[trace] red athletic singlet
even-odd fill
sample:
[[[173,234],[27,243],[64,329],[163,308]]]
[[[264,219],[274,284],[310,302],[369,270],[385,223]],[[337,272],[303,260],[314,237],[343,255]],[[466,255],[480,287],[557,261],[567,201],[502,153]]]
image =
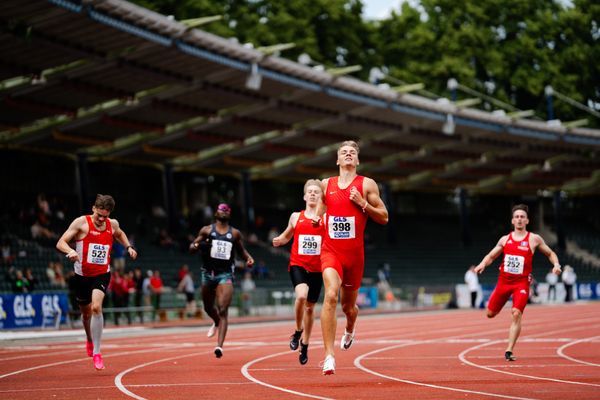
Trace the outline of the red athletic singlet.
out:
[[[532,271],[532,264],[533,254],[530,247],[529,241],[530,233],[528,232],[524,238],[518,241],[514,239],[512,233],[510,233],[504,247],[504,256],[501,264],[499,268],[500,272],[500,279],[506,282],[514,282],[524,280],[528,280]]]
[[[351,188],[354,187],[363,195],[363,176],[356,176],[349,186],[343,190],[338,187],[338,177],[333,177],[329,178],[328,183],[324,197],[324,202],[327,207],[325,226],[325,243],[334,248],[344,250],[361,248],[360,252],[364,252],[364,232],[368,218],[367,214],[361,210],[361,208],[349,199]]]
[[[294,265],[304,267],[307,272],[321,272],[321,264],[320,259],[322,240],[324,233],[324,229],[322,225],[314,227],[311,219],[305,217],[304,211],[301,211],[294,230],[294,236],[288,271],[290,266]]]
[[[113,242],[113,233],[110,221],[107,217],[105,221],[106,228],[103,232],[96,229],[92,221],[91,216],[87,215],[86,218],[89,230],[87,235],[82,239],[76,241],[76,250],[81,261],[75,262],[74,267],[75,273],[82,276],[95,276],[106,273],[110,271],[110,255]]]

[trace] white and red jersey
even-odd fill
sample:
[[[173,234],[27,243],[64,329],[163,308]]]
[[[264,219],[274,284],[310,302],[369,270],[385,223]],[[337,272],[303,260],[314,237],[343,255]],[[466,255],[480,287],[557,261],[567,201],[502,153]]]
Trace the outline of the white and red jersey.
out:
[[[530,235],[529,231],[524,238],[520,240],[515,240],[512,233],[510,233],[504,247],[504,256],[500,268],[500,278],[507,282],[513,282],[523,280],[528,280],[532,272],[532,267],[533,253],[531,250],[529,239]]]
[[[324,202],[327,207],[325,225],[325,243],[333,248],[340,249],[352,249],[361,248],[364,252],[364,232],[368,218],[368,216],[360,207],[350,200],[350,192],[352,187],[356,187],[360,194],[364,196],[363,189],[364,176],[357,175],[346,189],[339,188],[338,183],[338,177],[333,177],[329,178],[324,198]]]
[[[80,240],[76,240],[76,250],[79,256],[79,261],[75,262],[74,267],[75,273],[82,276],[95,276],[106,273],[110,271],[110,257],[113,241],[113,230],[109,218],[105,219],[106,229],[103,231],[98,230],[94,225],[91,216],[87,215],[86,219],[88,226],[88,234]]]
[[[306,217],[302,210],[295,225],[293,242],[288,270],[291,265],[300,266],[305,268],[307,272],[321,272],[321,265],[320,258],[322,242],[324,231],[323,225],[313,226],[312,219]]]

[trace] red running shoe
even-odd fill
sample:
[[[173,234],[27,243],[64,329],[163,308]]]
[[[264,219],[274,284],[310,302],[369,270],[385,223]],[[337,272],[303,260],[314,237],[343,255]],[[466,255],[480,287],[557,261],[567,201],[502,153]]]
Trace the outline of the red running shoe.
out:
[[[101,370],[105,369],[105,368],[101,354],[96,354],[94,355],[93,356],[93,360],[94,368],[97,370]]]

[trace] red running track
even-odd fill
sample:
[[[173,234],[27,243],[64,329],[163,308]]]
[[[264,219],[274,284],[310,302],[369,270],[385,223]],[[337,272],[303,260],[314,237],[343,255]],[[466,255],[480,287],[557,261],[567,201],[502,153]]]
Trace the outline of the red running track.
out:
[[[98,372],[93,369],[91,359],[86,357],[82,337],[70,342],[59,342],[42,339],[35,342],[4,341],[0,346],[0,398],[5,399],[262,399],[411,399],[600,399],[600,303],[553,306],[533,306],[526,309],[521,337],[514,351],[519,360],[508,363],[503,357],[510,318],[507,308],[496,319],[488,320],[483,311],[453,311],[359,316],[356,340],[350,351],[336,351],[337,370],[334,376],[322,376],[319,364],[323,356],[320,327],[316,322],[307,365],[299,365],[296,352],[289,351],[288,338],[293,328],[291,322],[231,326],[222,359],[216,359],[212,352],[216,340],[206,338],[206,327],[132,330],[124,337],[111,337],[107,334],[102,346],[107,369]],[[344,318],[339,318],[338,332],[342,333]]]

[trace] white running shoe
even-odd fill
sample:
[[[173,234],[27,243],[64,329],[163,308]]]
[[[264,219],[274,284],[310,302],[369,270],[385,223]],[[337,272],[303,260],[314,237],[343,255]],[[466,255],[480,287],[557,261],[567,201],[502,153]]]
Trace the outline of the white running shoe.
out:
[[[207,333],[207,337],[210,338],[214,336],[216,334],[217,330],[217,327],[214,322],[211,327],[209,329]]]
[[[350,333],[346,331],[345,332],[341,339],[340,344],[340,348],[343,350],[347,350],[352,346],[354,337],[354,332]]]
[[[322,364],[323,369],[322,371],[323,375],[331,375],[335,374],[335,359],[332,355],[328,355],[325,359]]]

